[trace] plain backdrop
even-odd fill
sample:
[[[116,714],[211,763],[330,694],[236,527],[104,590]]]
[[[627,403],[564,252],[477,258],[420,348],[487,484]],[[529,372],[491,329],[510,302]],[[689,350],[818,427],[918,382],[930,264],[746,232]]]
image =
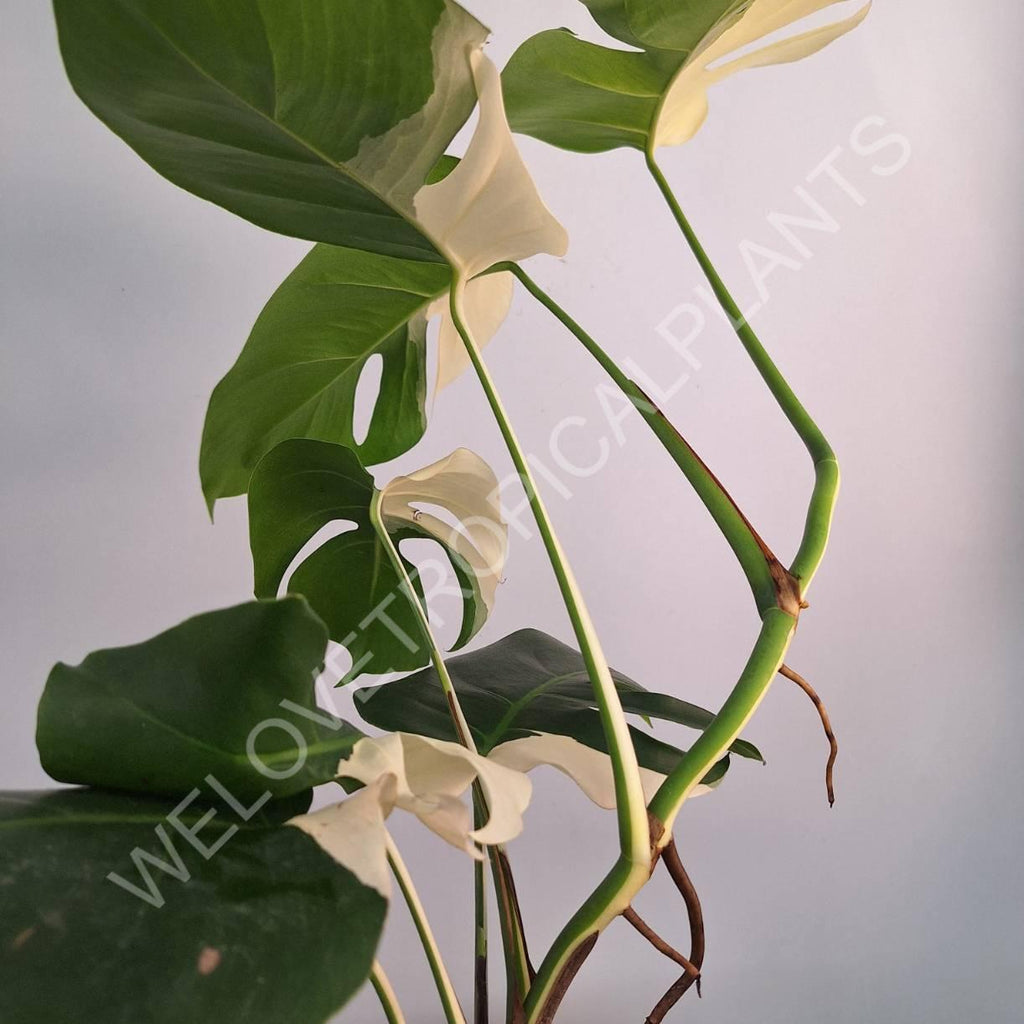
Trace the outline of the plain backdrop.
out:
[[[745,307],[759,297],[742,253],[784,252],[754,325],[839,450],[846,476],[832,547],[789,660],[826,696],[842,744],[836,809],[829,812],[823,788],[824,741],[811,705],[780,680],[748,732],[770,763],[738,763],[720,792],[686,807],[677,838],[704,900],[709,939],[703,999],[676,1012],[702,1024],[1010,1023],[1019,1020],[1022,878],[1021,530],[1021,67],[1017,52],[1024,14],[1005,0],[958,4],[880,0],[863,27],[811,60],[738,76],[713,92],[711,118],[694,142],[664,155],[664,168],[717,264]],[[0,326],[0,648],[3,658],[0,781],[5,789],[46,786],[33,746],[34,709],[51,664],[150,636],[189,615],[247,599],[251,582],[243,501],[224,502],[209,525],[195,468],[205,403],[266,299],[308,246],[268,234],[177,189],[158,177],[86,111],[65,83],[47,4],[1,0]],[[643,683],[715,708],[726,696],[755,636],[757,619],[731,555],[681,477],[638,420],[626,422],[621,446],[601,409],[601,371],[545,313],[523,296],[487,356],[526,446],[552,469],[548,498],[613,663]],[[634,152],[578,157],[523,139],[522,148],[546,199],[573,237],[568,260],[535,259],[532,272],[622,360],[631,358],[665,388],[689,373],[665,408],[781,555],[793,553],[810,484],[809,462],[723,323],[712,316],[690,347],[696,370],[668,345],[658,325],[683,333],[702,278]],[[536,955],[613,861],[615,822],[551,770],[538,775],[527,835],[512,848]],[[676,974],[620,923],[599,944],[564,1009],[565,1022],[640,1021]],[[409,820],[395,824],[467,1002],[471,963],[470,865]],[[478,641],[483,644],[526,624],[571,637],[540,542],[516,537],[495,614]],[[504,472],[510,467],[474,380],[464,377],[438,400],[423,445],[379,477],[427,463],[466,443]],[[584,8],[572,0],[468,1],[495,32],[491,53],[500,64],[529,33],[564,24],[597,38]],[[382,956],[415,1024],[439,1021],[422,958],[398,906]],[[797,230],[810,255],[784,242],[770,214],[807,214],[802,186],[837,222],[832,232]],[[686,923],[661,878],[639,902],[657,928],[682,942]],[[604,469],[582,479],[558,467],[548,440],[567,416],[561,445],[570,461],[591,463],[608,442]],[[381,1019],[365,994],[341,1015],[350,1024]],[[866,143],[892,133],[905,140],[866,154]],[[849,188],[816,171],[828,157]]]

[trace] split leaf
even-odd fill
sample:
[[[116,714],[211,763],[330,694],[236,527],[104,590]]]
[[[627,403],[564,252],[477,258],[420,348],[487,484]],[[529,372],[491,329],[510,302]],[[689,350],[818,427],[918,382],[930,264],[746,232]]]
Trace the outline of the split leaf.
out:
[[[249,497],[251,542],[256,576],[254,589],[258,597],[275,597],[283,583],[291,592],[303,594],[329,627],[331,638],[347,648],[355,664],[346,679],[368,672],[378,674],[417,668],[429,661],[429,652],[409,597],[369,516],[376,489],[372,477],[363,469],[356,454],[343,446],[308,440],[290,440],[279,445],[261,461],[253,477]],[[388,530],[396,543],[414,538],[440,542],[463,591],[463,625],[454,647],[464,646],[485,623],[504,564],[506,530],[497,501],[498,481],[483,461],[464,449],[383,489],[382,508]],[[447,509],[457,521],[455,527],[413,507],[409,502],[426,502]],[[324,527],[348,528],[326,540],[293,566],[298,556]],[[406,569],[418,587],[417,569],[406,561]]]
[[[432,303],[447,294],[451,276],[448,267],[318,244],[272,296],[257,321],[239,359],[214,391],[206,418],[200,463],[204,493],[211,508],[217,499],[247,492],[252,473],[260,458],[283,440],[300,437],[343,444],[355,451],[364,466],[390,461],[416,445],[426,428],[426,343],[427,315]],[[355,442],[356,391],[365,368],[375,356],[383,362],[380,382],[364,440]]]

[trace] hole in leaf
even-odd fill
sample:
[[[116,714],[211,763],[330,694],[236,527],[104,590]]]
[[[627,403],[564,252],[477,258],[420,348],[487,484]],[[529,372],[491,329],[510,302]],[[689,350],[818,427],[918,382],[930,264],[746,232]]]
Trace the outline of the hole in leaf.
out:
[[[353,437],[357,445],[363,444],[367,438],[379,398],[384,366],[383,358],[378,352],[369,357],[363,367],[355,390],[353,416]]]

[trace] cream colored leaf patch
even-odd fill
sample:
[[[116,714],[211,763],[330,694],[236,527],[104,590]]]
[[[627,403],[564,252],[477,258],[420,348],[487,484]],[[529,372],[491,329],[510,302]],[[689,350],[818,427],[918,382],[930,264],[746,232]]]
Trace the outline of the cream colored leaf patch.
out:
[[[489,33],[488,29],[458,4],[446,3],[434,30],[431,50],[434,70],[434,87],[429,99],[423,108],[382,135],[363,140],[356,156],[350,163],[352,170],[373,182],[376,189],[404,212],[412,213],[415,194],[451,140],[471,114],[476,99],[474,85],[461,59],[466,50],[482,47]]]
[[[502,577],[508,548],[508,528],[501,515],[498,480],[486,462],[474,453],[462,448],[436,463],[407,476],[396,478],[382,490],[381,511],[387,528],[411,526],[437,540],[468,566],[470,580],[484,606],[483,618],[493,609],[497,587]],[[417,504],[439,506],[451,512],[458,523],[454,527],[434,515],[416,508]]]
[[[339,764],[337,776],[362,782],[365,788],[332,807],[292,819],[287,823],[307,833],[333,858],[356,875],[364,883],[389,897],[386,820],[396,807],[413,814],[437,836],[476,859],[483,859],[477,846],[507,843],[523,831],[523,816],[532,796],[532,784],[523,772],[488,759],[457,744],[397,732],[378,739],[366,738],[356,744],[350,757]],[[482,828],[474,830],[471,813],[464,796],[476,780],[482,786],[491,814]]]
[[[444,180],[419,190],[414,200],[417,219],[455,268],[461,290],[460,303],[467,328],[479,347],[491,339],[505,320],[511,305],[514,281],[509,273],[475,277],[498,263],[518,261],[542,253],[563,257],[568,247],[568,235],[543,202],[515,145],[506,116],[499,73],[491,61],[478,50],[468,53],[480,103],[479,122],[463,160]],[[471,365],[450,313],[448,295],[433,304],[429,313],[441,316],[436,391],[442,390]]]
[[[541,733],[501,744],[491,751],[489,759],[509,768],[525,773],[544,765],[554,767],[573,780],[590,800],[602,808],[612,810],[617,806],[611,758],[605,753],[594,749],[566,736]],[[659,773],[640,767],[640,775],[646,801],[651,800],[666,777]],[[698,796],[710,792],[710,787],[700,784],[691,795]]]
[[[501,272],[476,278],[462,284],[462,313],[469,331],[478,346],[483,346],[492,340],[506,319],[512,303],[514,291],[514,278],[511,273]],[[440,327],[438,336],[436,394],[448,386],[471,366],[471,361],[450,312],[450,296],[446,294],[429,307],[428,316],[440,316]]]
[[[771,35],[845,0],[754,0],[740,16],[721,25],[696,48],[677,74],[665,98],[654,131],[654,147],[682,144],[692,138],[701,127],[708,114],[708,89],[737,72],[750,68],[792,62],[812,54],[858,26],[866,17],[871,7],[870,0],[852,15],[832,23],[789,36],[737,56],[739,52]]]
[[[503,261],[518,261],[543,252],[562,257],[568,248],[568,235],[542,201],[513,140],[506,117],[499,74],[494,64],[477,49],[468,54],[480,102],[479,122],[464,158],[444,180],[419,190],[414,201],[418,220],[465,280]]]
[[[382,775],[364,789],[343,801],[319,811],[291,819],[288,824],[298,828],[310,836],[336,861],[349,870],[365,885],[375,889],[388,899],[391,891],[387,860],[387,836],[384,821],[395,805],[396,781],[393,776]]]
[[[414,814],[429,828],[454,846],[476,857],[475,842],[487,845],[507,842],[520,834],[523,827],[522,816],[530,800],[533,787],[523,773],[493,762],[455,743],[435,740],[410,734],[398,733],[378,739],[365,739],[356,744],[351,757],[339,764],[339,775],[369,784],[384,775],[393,775],[396,781],[395,805]],[[470,812],[461,798],[477,779],[486,794],[491,813],[486,825],[479,831],[472,830]]]

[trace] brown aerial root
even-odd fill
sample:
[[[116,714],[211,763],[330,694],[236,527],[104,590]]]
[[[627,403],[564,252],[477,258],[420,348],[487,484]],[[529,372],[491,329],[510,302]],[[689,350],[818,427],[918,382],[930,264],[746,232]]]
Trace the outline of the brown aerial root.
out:
[[[684,975],[672,985],[646,1019],[645,1024],[659,1024],[692,986],[696,985],[697,992],[700,997],[701,975],[705,953],[705,940],[703,916],[700,900],[691,880],[683,865],[673,839],[664,849],[662,859],[687,908],[691,937],[691,949]]]
[[[830,754],[826,768],[826,785],[830,807],[835,805],[834,774],[834,768],[839,752],[838,742],[832,728],[829,715],[823,702],[817,693],[807,681],[787,666],[783,664],[779,670],[780,674],[799,686],[816,707],[822,723],[826,737],[830,745]]]
[[[624,919],[660,953],[683,968],[686,973],[692,976],[695,980],[699,978],[699,971],[692,962],[675,949],[654,930],[631,906],[623,914]]]

